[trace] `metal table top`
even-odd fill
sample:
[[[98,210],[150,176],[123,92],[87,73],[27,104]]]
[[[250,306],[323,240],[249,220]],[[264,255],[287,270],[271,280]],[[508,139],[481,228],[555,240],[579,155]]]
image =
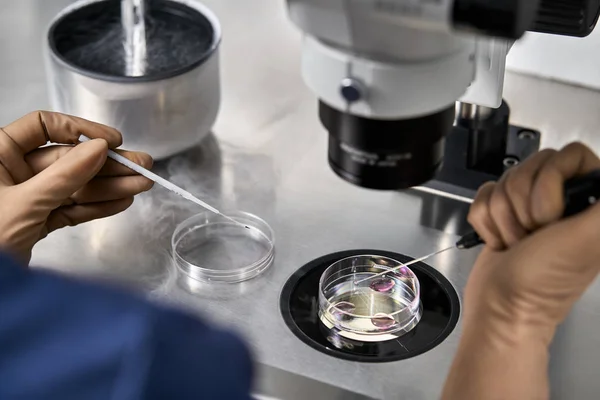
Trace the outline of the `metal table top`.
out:
[[[368,364],[338,360],[311,349],[291,333],[280,316],[278,298],[284,282],[298,268],[317,257],[340,250],[367,248],[395,251],[416,257],[452,243],[463,226],[466,205],[416,192],[376,192],[356,188],[335,177],[326,164],[327,136],[317,119],[316,100],[300,78],[300,35],[286,18],[284,0],[206,0],[223,22],[224,35],[222,57],[223,107],[213,134],[201,146],[157,165],[155,171],[219,207],[239,209],[255,213],[270,223],[276,234],[276,258],[273,267],[259,279],[217,291],[198,290],[192,293],[173,283],[174,270],[170,261],[170,237],[176,225],[199,210],[158,187],[138,198],[132,208],[120,216],[53,233],[35,248],[32,263],[70,274],[110,280],[147,291],[157,300],[173,303],[240,332],[253,349],[262,369],[273,373],[272,380],[280,373],[311,379],[358,394],[378,398],[434,399],[438,396],[457,345],[461,327],[439,346],[419,357],[391,363]],[[0,0],[0,49],[3,61],[0,65],[0,126],[34,109],[48,108],[41,44],[45,25],[69,0]],[[509,74],[506,81],[506,98],[512,108],[513,122],[542,130],[544,146],[555,147],[572,140],[582,140],[600,150],[600,139],[594,134],[600,122],[600,93],[528,77]],[[600,360],[600,340],[595,333],[600,330],[600,292],[597,282],[586,293],[557,335],[552,351],[550,371],[554,398],[595,398],[600,386],[594,372]],[[477,251],[452,251],[433,259],[430,264],[443,273],[461,294]],[[322,390],[311,398],[332,398],[340,392]]]

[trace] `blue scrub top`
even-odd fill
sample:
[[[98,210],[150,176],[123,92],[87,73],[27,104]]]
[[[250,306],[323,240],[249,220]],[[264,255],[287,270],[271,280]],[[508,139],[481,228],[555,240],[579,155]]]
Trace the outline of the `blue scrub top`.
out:
[[[76,281],[46,272],[30,270],[18,265],[6,256],[0,253],[0,400],[54,399],[67,400],[175,399],[249,399],[252,379],[252,362],[247,348],[236,336],[209,326],[197,319],[181,312],[157,306],[114,289]]]

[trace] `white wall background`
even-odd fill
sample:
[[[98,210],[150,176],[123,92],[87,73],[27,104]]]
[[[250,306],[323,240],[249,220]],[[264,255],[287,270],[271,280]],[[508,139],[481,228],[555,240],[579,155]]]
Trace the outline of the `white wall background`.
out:
[[[507,58],[507,70],[535,75],[545,78],[561,81],[600,90],[600,26],[586,38],[576,38],[534,33],[527,33],[521,40],[514,44]]]

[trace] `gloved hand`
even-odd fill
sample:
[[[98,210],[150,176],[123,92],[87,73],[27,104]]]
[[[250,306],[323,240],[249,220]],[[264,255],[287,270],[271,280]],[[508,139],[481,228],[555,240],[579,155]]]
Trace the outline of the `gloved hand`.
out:
[[[564,209],[563,190],[566,180],[600,168],[600,160],[586,147],[580,144],[572,144],[559,151],[547,150],[540,152],[509,172],[497,183],[489,183],[481,188],[471,208],[469,221],[487,243],[471,272],[464,293],[463,329],[460,343],[447,379],[442,398],[450,400],[491,399],[550,399],[550,388],[548,376],[549,354],[548,349],[557,327],[600,270],[600,205],[592,206],[583,213],[561,220]]]
[[[564,147],[561,151],[545,150],[532,157],[503,176],[498,183],[488,183],[481,188],[470,210],[469,221],[487,244],[473,269],[465,291],[465,318],[478,318],[484,313],[492,313],[514,328],[516,323],[522,322],[527,326],[543,330],[551,337],[556,326],[564,319],[574,303],[592,282],[600,270],[600,205],[596,205],[580,214],[564,220],[560,219],[564,210],[563,188],[566,180],[600,168],[600,160],[590,149],[578,143]]]
[[[0,129],[0,248],[10,252],[25,262],[29,262],[34,244],[56,229],[116,214],[128,208],[133,203],[133,196],[152,187],[152,182],[111,160],[107,160],[107,150],[121,145],[122,138],[119,132],[112,128],[78,118],[51,112],[39,111],[30,114],[5,127]],[[146,153],[119,151],[122,155],[147,168],[152,166],[152,158]],[[81,134],[96,140],[78,144],[78,139]],[[49,142],[67,144],[72,146],[43,146]]]

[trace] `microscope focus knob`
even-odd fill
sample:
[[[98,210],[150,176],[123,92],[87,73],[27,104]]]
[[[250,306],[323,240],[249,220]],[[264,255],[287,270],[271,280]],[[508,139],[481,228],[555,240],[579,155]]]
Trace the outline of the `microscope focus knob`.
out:
[[[531,27],[536,15],[537,7],[540,0],[454,0],[452,12],[452,23],[454,28],[460,31],[473,32],[487,36],[511,39],[518,39]]]
[[[347,78],[343,79],[340,85],[340,94],[347,102],[349,104],[356,102],[360,100],[364,97],[366,90],[364,86],[360,81],[355,78]]]
[[[582,37],[588,36],[594,28],[598,19],[600,10],[600,0],[540,0],[536,18],[530,30],[536,32],[569,36]]]

